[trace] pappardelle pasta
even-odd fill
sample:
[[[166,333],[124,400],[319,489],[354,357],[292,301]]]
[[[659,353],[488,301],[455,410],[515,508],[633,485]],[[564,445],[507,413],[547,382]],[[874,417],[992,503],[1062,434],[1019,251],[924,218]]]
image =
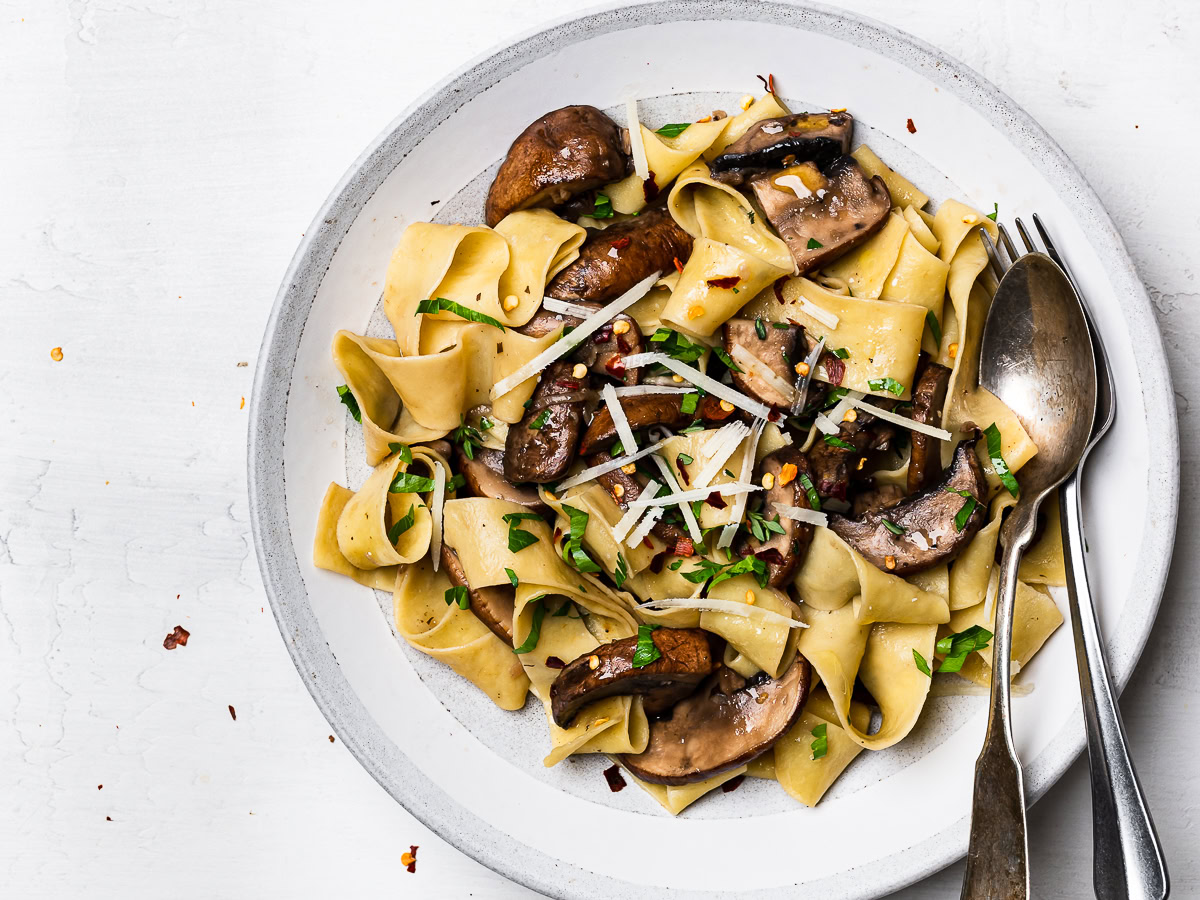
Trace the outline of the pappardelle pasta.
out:
[[[393,594],[396,629],[413,648],[441,660],[507,711],[522,708],[532,692],[548,717],[547,767],[573,754],[605,753],[672,814],[738,775],[775,779],[798,802],[814,806],[860,752],[885,750],[910,734],[936,683],[989,684],[998,538],[1003,516],[1019,494],[1019,471],[1037,450],[1013,413],[977,383],[977,348],[992,289],[981,233],[996,234],[993,219],[954,199],[928,211],[929,198],[863,144],[852,150],[854,119],[847,111],[792,113],[770,92],[730,116],[719,110],[694,122],[643,126],[631,101],[625,130],[593,106],[571,106],[545,114],[514,140],[490,188],[483,225],[415,223],[406,228],[388,266],[383,304],[394,338],[338,332],[332,341],[342,400],[362,427],[371,475],[357,490],[330,484],[316,525],[315,564]],[[1063,621],[1048,588],[1065,582],[1056,514],[1022,564],[1012,646],[1018,671]]]

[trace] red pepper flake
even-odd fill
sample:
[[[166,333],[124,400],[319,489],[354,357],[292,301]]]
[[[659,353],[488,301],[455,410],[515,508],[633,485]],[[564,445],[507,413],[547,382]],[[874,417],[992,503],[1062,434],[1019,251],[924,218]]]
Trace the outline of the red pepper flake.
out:
[[[577,390],[581,387],[578,381],[570,379],[559,379],[555,382],[558,387],[560,387],[571,390]]]
[[[102,790],[103,788],[103,784],[98,784],[97,787],[98,790]]]
[[[236,722],[236,712],[234,706],[231,704],[227,706],[232,719]]]
[[[110,816],[106,816],[106,821],[111,822],[113,821],[111,817]]]
[[[768,549],[756,552],[754,555],[766,564],[771,565],[783,566],[785,563],[785,559],[780,551],[775,548],[768,548]]]
[[[563,534],[560,528],[555,527],[552,537],[552,541],[556,544]]]
[[[844,377],[846,367],[844,362],[839,358],[827,352],[822,354],[820,363],[824,368],[830,383],[836,386],[841,384]]]
[[[785,300],[782,289],[783,284],[787,282],[789,276],[783,276],[775,281],[773,284],[773,290],[779,303],[784,304]]]
[[[328,739],[330,743],[334,743],[335,739],[333,735],[328,735]]]
[[[675,461],[677,470],[678,470],[685,485],[690,485],[690,478],[685,465],[677,456]]]
[[[722,785],[722,792],[727,793],[734,791],[742,784],[745,779],[745,774],[739,774]]]
[[[617,335],[616,341],[619,350],[624,354],[628,354],[631,350],[631,346],[623,335]]]
[[[402,853],[401,862],[409,873],[415,873],[416,869],[418,845],[411,845],[408,852]]]
[[[164,640],[163,645],[165,649],[170,650],[175,649],[176,646],[186,646],[190,633],[181,626],[177,625],[172,632],[168,634]]]
[[[689,557],[693,555],[695,551],[693,542],[690,537],[681,537],[677,539],[674,551],[674,555],[682,557]]]
[[[718,490],[713,490],[706,500],[706,504],[717,509],[723,509],[727,507],[727,504]]]
[[[623,378],[626,372],[626,365],[622,357],[614,354],[605,363],[605,370],[610,374],[617,378]]]
[[[661,573],[667,552],[665,550],[655,554],[649,565],[649,569],[653,574],[657,574]]]
[[[915,125],[912,118],[908,118],[906,126],[909,133],[914,134],[917,132]]]
[[[783,414],[779,410],[771,409],[768,414],[767,418],[768,422],[777,423],[783,420]]]
[[[627,784],[621,773],[618,765],[614,764],[603,772],[605,778],[611,791],[615,793],[621,791]]]
[[[650,540],[649,536],[643,537],[643,544],[646,548],[650,549],[654,549],[654,543]],[[661,569],[661,563],[660,565],[660,571]]]
[[[553,669],[563,669],[566,665],[563,660],[555,656],[548,656],[545,662],[546,667]]]
[[[631,237],[626,236],[615,239],[612,243],[611,246],[619,250],[629,247],[631,243]]]
[[[658,195],[660,191],[655,179],[655,173],[649,170],[648,176],[643,182],[643,191],[646,203],[648,203],[654,200]]]
[[[683,273],[684,265],[677,256],[673,258],[673,262],[676,269],[679,273]]]
[[[755,75],[763,84],[768,93],[775,94],[775,88],[773,74],[769,73],[766,78],[760,75]]]
[[[712,287],[724,289],[730,289],[736,286],[741,281],[740,276],[726,276],[716,278],[708,279],[707,284]]]

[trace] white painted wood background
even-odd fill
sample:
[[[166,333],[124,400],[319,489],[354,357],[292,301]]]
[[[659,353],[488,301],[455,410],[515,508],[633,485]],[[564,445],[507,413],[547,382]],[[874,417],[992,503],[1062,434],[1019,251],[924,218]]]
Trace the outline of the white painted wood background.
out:
[[[244,474],[246,411],[255,355],[277,285],[308,221],[350,162],[399,110],[443,75],[503,39],[582,4],[560,0],[356,0],[0,0],[0,895],[8,897],[532,897],[441,842],[394,803],[330,734],[290,662],[265,601],[249,536]],[[1173,575],[1146,654],[1121,704],[1169,858],[1177,898],[1200,897],[1197,818],[1200,770],[1195,744],[1200,618],[1193,597],[1200,566],[1197,413],[1192,412],[1200,321],[1195,267],[1200,227],[1192,160],[1200,132],[1200,5],[1176,0],[964,3],[960,0],[853,0],[843,5],[908,30],[982,72],[1029,110],[1081,166],[1118,222],[1154,301],[1175,377],[1184,464],[1181,522]],[[1082,761],[1032,812],[1033,880],[1037,897],[1090,897],[1090,810]],[[960,866],[898,895],[911,900],[957,896]],[[164,651],[163,636],[179,623],[193,635],[186,648]],[[411,843],[420,845],[417,873],[404,873],[398,857]]]

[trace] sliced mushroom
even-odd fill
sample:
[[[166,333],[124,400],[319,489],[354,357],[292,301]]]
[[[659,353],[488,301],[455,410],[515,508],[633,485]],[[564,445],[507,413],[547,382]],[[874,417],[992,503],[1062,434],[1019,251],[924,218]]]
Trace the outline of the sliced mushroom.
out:
[[[863,458],[868,452],[887,450],[895,433],[894,427],[866,412],[855,409],[853,419],[841,421],[835,444],[826,440],[824,435],[819,435],[807,453],[807,457],[812,467],[814,484],[821,498],[847,499],[851,479],[857,475],[865,477]],[[874,403],[889,410],[895,405],[894,401],[872,397]]]
[[[627,369],[621,361],[622,357],[642,352],[645,348],[644,338],[635,320],[626,314],[621,314],[598,330],[568,357],[572,362],[585,364],[593,374],[617,379],[628,385],[637,385],[640,381],[640,368]],[[531,337],[540,337],[564,327],[577,327],[582,320],[576,317],[540,309],[530,321],[516,330]],[[601,304],[588,301],[574,301],[577,306],[599,311]]]
[[[889,510],[870,512],[855,521],[832,513],[829,517],[829,528],[876,567],[898,575],[915,573],[953,559],[967,545],[986,519],[986,480],[975,451],[975,439],[959,442],[944,481],[907,499]],[[973,504],[973,508],[960,529],[955,520],[967,504]],[[895,533],[884,520],[902,533]]]
[[[631,474],[617,469],[598,476],[596,480],[608,491],[616,503],[623,509],[627,509],[630,502],[638,498],[648,479],[636,472]],[[672,547],[689,536],[685,530],[672,523],[659,518],[652,527],[651,532]],[[588,458],[588,466],[609,462],[613,458],[607,451],[599,450]]]
[[[883,226],[891,209],[891,199],[882,177],[869,177],[851,156],[840,156],[822,172],[812,162],[796,165],[777,173],[755,176],[750,183],[765,214],[788,246],[801,274],[820,268],[864,241]]]
[[[647,394],[621,398],[620,403],[632,430],[636,430],[654,425],[664,425],[671,428],[683,427],[696,420],[714,423],[728,418],[734,414],[734,409],[726,410],[721,407],[719,400],[711,396],[701,398],[694,413],[684,413],[683,407],[684,394]],[[580,454],[589,455],[610,445],[617,437],[616,427],[607,406],[602,406],[592,420],[580,444]]]
[[[510,586],[492,586],[481,588],[472,588],[467,579],[463,567],[455,550],[444,543],[441,549],[441,562],[451,583],[457,586],[466,587],[471,610],[495,635],[511,647],[513,639],[514,589]]]
[[[847,112],[834,113],[800,113],[789,116],[762,120],[754,125],[711,162],[710,169],[715,179],[733,185],[740,185],[749,176],[763,172],[787,167],[797,162],[812,162],[822,168],[850,151],[854,120]]]
[[[905,490],[896,484],[885,483],[871,486],[855,493],[852,503],[852,514],[856,519],[870,512],[886,510],[896,506],[904,500],[906,496]]]
[[[546,114],[528,126],[512,144],[490,188],[485,207],[485,221],[493,227],[511,212],[532,207],[553,207],[566,202],[576,195],[618,180],[625,175],[626,160],[619,129],[609,117],[595,107],[582,105],[565,107]]]
[[[565,728],[583,705],[614,695],[642,695],[647,713],[654,714],[664,711],[693,692],[700,683],[713,672],[718,662],[713,652],[709,634],[701,629],[659,628],[651,632],[651,639],[661,655],[657,660],[641,667],[633,665],[639,637],[635,636],[604,644],[570,662],[559,673],[550,690],[552,715],[556,724]]]
[[[928,361],[919,372],[912,394],[913,406],[912,419],[920,423],[940,427],[952,369]],[[911,449],[907,480],[908,493],[915,493],[936,484],[942,474],[940,442],[934,438],[913,429],[911,433]]]
[[[612,225],[602,231],[594,231],[580,249],[579,257],[554,277],[546,288],[546,295],[559,299],[585,299],[603,303],[616,299],[646,277],[656,272],[664,273],[674,269],[674,260],[687,261],[692,249],[692,237],[677,225],[665,207],[659,206],[645,210],[635,218]]]
[[[797,447],[786,446],[764,457],[758,465],[758,477],[760,481],[768,472],[772,477],[772,486],[766,492],[760,514],[769,521],[779,516],[779,525],[783,530],[782,534],[770,532],[766,541],[761,541],[752,534],[742,535],[734,551],[740,556],[754,555],[766,563],[769,583],[773,587],[779,587],[787,583],[805,557],[812,539],[814,526],[777,514],[774,503],[808,509],[812,508],[802,476],[811,480],[812,474],[808,460]]]
[[[592,395],[588,375],[579,380],[573,376],[571,363],[559,360],[545,370],[522,420],[509,428],[504,457],[504,475],[512,483],[548,483],[561,478],[566,472],[574,458],[582,426],[584,404]]]
[[[505,452],[487,448],[473,448],[473,458],[467,456],[461,447],[457,447],[455,453],[457,470],[464,476],[467,488],[473,496],[504,500],[534,509],[546,509],[535,487],[515,485],[506,479],[504,472]]]
[[[792,385],[796,378],[793,356],[806,345],[803,341],[804,329],[795,325],[736,318],[726,321],[723,327],[723,338],[726,352],[732,355],[734,346],[740,346],[768,368],[783,384],[771,382],[758,373],[739,365],[743,372],[731,371],[732,380],[740,390],[777,409],[790,408],[794,393]]]
[[[636,777],[651,783],[678,785],[698,782],[751,761],[767,751],[794,723],[808,695],[811,679],[811,670],[808,661],[798,655],[780,679],[770,679],[764,675],[747,681],[723,668],[711,677],[691,696],[676,703],[670,718],[651,722],[648,746],[642,754],[621,756],[621,761]]]

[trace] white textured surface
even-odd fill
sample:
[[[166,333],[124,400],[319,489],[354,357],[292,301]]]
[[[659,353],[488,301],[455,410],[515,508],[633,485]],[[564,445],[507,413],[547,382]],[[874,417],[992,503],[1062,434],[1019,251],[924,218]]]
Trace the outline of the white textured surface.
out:
[[[336,743],[292,667],[265,603],[249,538],[244,483],[245,411],[251,367],[277,283],[310,216],[355,156],[411,98],[493,43],[579,4],[548,0],[443,4],[133,0],[4,0],[0,10],[0,491],[0,885],[13,897],[289,896],[530,897],[430,835],[382,791]],[[1189,599],[1200,568],[1196,530],[1198,421],[1190,406],[1200,322],[1193,260],[1200,236],[1194,189],[1176,173],[1200,135],[1200,7],[1159,0],[1131,7],[1119,2],[964,4],[950,0],[857,0],[844,6],[908,30],[978,69],[1028,109],[1080,165],[1119,224],[1155,302],[1176,381],[1184,470],[1176,564],[1154,636],[1121,706],[1168,854],[1177,897],[1200,896],[1196,817],[1200,764],[1186,738],[1194,732],[1200,616]],[[1080,762],[1031,813],[1035,896],[1090,897],[1090,826],[1085,763]],[[910,900],[956,895],[959,866],[901,894]],[[179,623],[193,633],[188,646],[165,652],[161,638]],[[421,845],[417,874],[404,873],[398,856],[411,842]],[[770,67],[747,48],[748,73]]]

